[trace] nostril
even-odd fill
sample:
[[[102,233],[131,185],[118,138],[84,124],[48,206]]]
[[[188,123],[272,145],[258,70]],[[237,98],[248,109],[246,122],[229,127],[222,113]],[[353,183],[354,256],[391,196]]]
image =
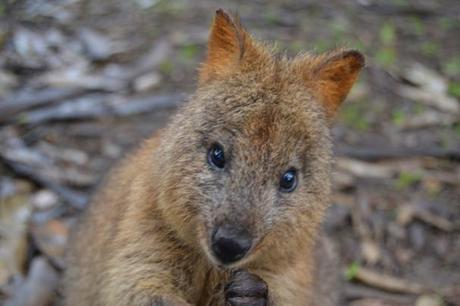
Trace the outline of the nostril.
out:
[[[252,242],[249,234],[245,231],[230,227],[218,227],[214,232],[212,238],[212,249],[214,254],[222,263],[226,264],[230,263],[235,262],[244,257],[247,253],[251,247]]]

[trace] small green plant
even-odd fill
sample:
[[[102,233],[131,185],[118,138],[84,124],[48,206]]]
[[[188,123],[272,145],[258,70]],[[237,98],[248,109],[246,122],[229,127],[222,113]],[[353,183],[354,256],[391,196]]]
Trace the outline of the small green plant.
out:
[[[323,38],[320,38],[315,41],[313,45],[314,45],[315,52],[321,53],[331,49],[332,47],[333,49],[333,44],[329,41]]]
[[[381,47],[380,47],[375,55],[375,59],[381,66],[388,67],[392,66],[396,60],[396,51],[395,47],[396,37],[396,29],[394,25],[389,22],[385,22],[379,32],[379,38],[381,43]]]
[[[408,1],[406,0],[391,0],[391,3],[398,6],[404,6],[408,5]]]
[[[460,123],[458,123],[454,125],[453,128],[454,132],[460,137]]]
[[[441,17],[439,21],[439,24],[442,30],[444,31],[448,31],[458,26],[458,23],[455,18],[447,17]]]
[[[443,64],[443,71],[448,75],[453,77],[454,76],[458,76],[460,73],[460,56],[456,56],[451,58],[444,63]]]
[[[380,39],[382,44],[387,46],[388,45],[393,45],[395,41],[396,35],[396,31],[395,26],[391,23],[385,23],[382,27],[380,31]]]
[[[277,13],[272,10],[268,10],[264,16],[266,21],[271,24],[276,24],[280,22],[280,20]]]
[[[360,267],[359,263],[355,261],[356,262],[353,262],[349,265],[348,266],[345,271],[345,278],[349,281],[353,280],[357,275]]]
[[[414,108],[414,114],[419,115],[426,111],[427,107],[424,105],[420,103],[417,103]]]
[[[198,52],[198,46],[195,44],[185,44],[187,45],[183,45],[180,50],[180,54],[183,59],[190,60],[194,59]]]
[[[453,96],[459,98],[460,98],[460,83],[454,82],[450,82],[448,88],[448,93]]]
[[[404,111],[400,109],[396,110],[392,113],[392,121],[394,125],[398,126],[402,126],[402,125],[405,121],[406,120],[406,116]]]
[[[343,121],[346,125],[354,128],[358,130],[365,131],[369,129],[370,124],[366,118],[364,114],[365,112],[362,106],[357,104],[352,104],[350,103],[344,107],[340,115]]]
[[[381,65],[385,67],[387,67],[391,66],[395,63],[396,59],[396,53],[394,49],[394,48],[385,47],[380,49],[379,49],[376,55],[375,56],[376,61]]]
[[[405,189],[411,186],[416,183],[420,182],[422,178],[420,174],[411,172],[402,171],[397,179],[396,183],[396,187],[399,189]]]
[[[172,72],[173,68],[173,64],[171,60],[166,60],[159,64],[159,70],[164,74],[170,74]]]
[[[426,41],[421,45],[421,49],[424,54],[428,56],[434,56],[438,54],[439,50],[439,46],[436,42],[432,41]]]
[[[425,28],[423,23],[420,18],[417,17],[413,17],[412,16],[410,25],[412,29],[417,36],[423,36],[425,33]]]

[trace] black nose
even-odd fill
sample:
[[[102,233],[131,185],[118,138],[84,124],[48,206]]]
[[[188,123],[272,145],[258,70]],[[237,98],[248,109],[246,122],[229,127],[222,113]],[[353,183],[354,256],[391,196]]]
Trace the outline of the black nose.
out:
[[[247,231],[235,227],[229,226],[219,226],[214,232],[212,238],[212,249],[215,255],[222,263],[227,264],[235,262],[244,257],[250,248],[252,243],[250,236]]]

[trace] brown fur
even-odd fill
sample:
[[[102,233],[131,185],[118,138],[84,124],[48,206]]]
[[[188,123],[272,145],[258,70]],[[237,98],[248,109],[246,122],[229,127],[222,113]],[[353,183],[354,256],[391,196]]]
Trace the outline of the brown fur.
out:
[[[110,306],[191,305],[224,305],[222,290],[228,280],[231,269],[239,268],[259,276],[268,285],[269,305],[334,305],[334,291],[324,290],[315,267],[323,266],[316,261],[318,228],[329,201],[331,150],[329,127],[334,114],[351,87],[364,63],[362,55],[355,51],[339,51],[320,56],[304,55],[291,60],[273,55],[266,47],[252,39],[241,26],[222,11],[218,11],[211,30],[208,57],[200,71],[200,82],[196,93],[165,129],[147,141],[111,174],[108,182],[94,200],[75,233],[73,246],[69,252],[68,270],[66,278],[66,305]],[[246,257],[234,264],[220,269],[210,250],[210,233],[216,225],[229,222],[245,228],[254,236],[254,246]],[[214,169],[207,164],[207,149],[217,141],[225,148],[227,163],[222,171]],[[281,193],[278,189],[279,177],[291,166],[299,170],[298,188],[291,193]]]

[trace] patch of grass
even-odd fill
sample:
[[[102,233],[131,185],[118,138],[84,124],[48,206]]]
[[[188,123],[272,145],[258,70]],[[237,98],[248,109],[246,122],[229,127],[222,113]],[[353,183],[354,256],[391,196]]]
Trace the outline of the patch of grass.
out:
[[[385,67],[389,67],[393,65],[396,61],[396,52],[394,48],[389,47],[385,47],[378,50],[375,56],[375,60],[382,66]]]
[[[435,199],[440,194],[443,189],[443,184],[436,180],[428,180],[424,182],[423,187],[426,192],[431,199]]]
[[[378,49],[375,55],[375,60],[382,66],[387,67],[393,65],[396,59],[396,52],[394,47],[396,38],[396,31],[395,27],[392,23],[386,22],[381,28],[379,34],[379,39],[381,43],[381,48]]]
[[[395,44],[394,43],[396,38],[396,31],[395,27],[392,23],[388,23],[388,22],[384,24],[381,29],[379,35],[381,43],[386,46]]]
[[[449,59],[445,62],[442,64],[443,72],[450,76],[458,76],[460,73],[460,56],[456,56]]]
[[[460,83],[456,82],[450,82],[448,86],[448,93],[452,96],[459,98],[460,98]]]
[[[369,129],[370,124],[365,116],[365,111],[361,105],[349,103],[342,110],[340,116],[343,121],[346,125],[361,131],[365,131]]]
[[[360,267],[359,263],[355,261],[356,262],[353,262],[349,265],[348,266],[345,271],[345,278],[349,281],[353,280],[356,276]]]
[[[456,123],[455,125],[454,123],[453,129],[456,134],[460,137],[460,123]]]
[[[379,37],[382,47],[378,49],[377,53],[375,55],[375,59],[381,66],[386,67],[392,66],[396,60],[396,51],[395,47],[396,35],[396,29],[393,23],[387,22],[383,24],[383,25],[379,33]]]
[[[393,124],[397,126],[401,126],[405,121],[406,120],[406,116],[404,111],[400,109],[396,109],[398,110],[393,111],[392,116],[392,120]]]
[[[329,50],[332,49],[333,45],[331,42],[325,39],[317,39],[313,44],[315,52],[321,53]]]
[[[341,39],[345,36],[347,36],[347,29],[348,27],[346,23],[342,22],[332,22],[330,26],[331,31],[333,34],[334,40],[336,41]]]
[[[412,17],[410,20],[410,26],[411,28],[417,36],[423,36],[425,33],[425,27],[423,23],[420,18],[416,17]]]
[[[426,41],[421,45],[421,49],[422,53],[428,56],[434,56],[438,54],[439,52],[440,47],[439,46],[436,42],[432,41]]]
[[[183,59],[188,60],[193,60],[196,56],[198,53],[198,46],[195,44],[185,44],[187,45],[183,45],[180,50],[180,55]]]
[[[458,22],[453,18],[447,17],[441,17],[439,21],[439,24],[442,30],[444,31],[448,31],[458,26]]]
[[[286,47],[289,49],[289,50],[295,53],[298,53],[303,51],[304,49],[305,51],[305,46],[303,42],[296,40],[292,42]]]
[[[173,64],[171,60],[166,60],[161,63],[160,62],[159,68],[160,72],[167,75],[171,73],[173,69]]]
[[[348,49],[365,50],[366,48],[365,44],[360,40],[350,35],[345,34],[344,36],[337,40],[336,46],[341,47],[347,48]]]
[[[404,6],[408,5],[408,1],[406,0],[391,0],[390,2],[395,5],[400,6]]]
[[[169,0],[167,1],[161,0],[153,7],[150,9],[154,9],[159,12],[172,15],[177,15],[185,11],[186,7],[187,7],[184,0]]]
[[[396,187],[399,189],[405,189],[421,181],[422,178],[420,174],[418,173],[402,171],[403,172],[400,172],[399,176],[396,181]]]
[[[280,21],[279,17],[278,16],[275,11],[271,10],[268,10],[265,14],[264,18],[267,23],[274,25],[278,24]]]

